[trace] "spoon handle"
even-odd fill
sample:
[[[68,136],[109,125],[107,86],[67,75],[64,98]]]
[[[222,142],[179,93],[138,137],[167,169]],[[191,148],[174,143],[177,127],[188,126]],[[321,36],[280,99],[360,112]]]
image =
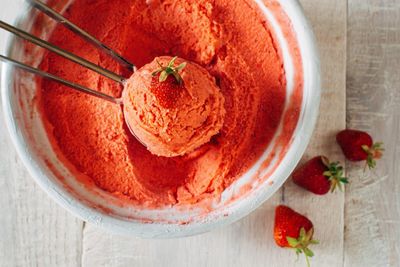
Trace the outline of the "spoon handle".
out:
[[[34,8],[36,8],[63,25],[84,39],[101,49],[124,66],[131,71],[135,71],[136,67],[130,62],[119,54],[87,32],[79,27],[63,16],[59,13],[52,9],[44,3],[38,0],[27,0]]]
[[[125,79],[121,76],[99,66],[67,51],[58,47],[31,34],[6,23],[0,20],[0,28],[10,32],[32,43],[40,46],[61,56],[83,66],[100,74],[119,83],[123,83]]]
[[[5,62],[34,74],[56,82],[60,83],[78,91],[94,96],[113,103],[121,105],[122,104],[122,100],[100,92],[66,80],[51,74],[38,69],[34,68],[23,63],[2,55],[0,55],[0,61]]]

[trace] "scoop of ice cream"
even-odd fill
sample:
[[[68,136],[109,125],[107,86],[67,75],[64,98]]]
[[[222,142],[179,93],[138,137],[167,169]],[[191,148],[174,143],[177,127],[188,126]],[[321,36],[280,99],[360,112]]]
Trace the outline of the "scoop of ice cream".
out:
[[[183,155],[210,141],[211,137],[218,133],[223,124],[225,112],[224,105],[224,98],[213,77],[202,67],[194,63],[187,62],[187,66],[179,71],[179,76],[169,75],[164,81],[160,81],[161,72],[155,73],[162,66],[167,66],[173,58],[164,56],[157,58],[134,73],[126,83],[123,94],[124,113],[127,124],[134,133],[147,147],[149,151],[156,155],[170,157]],[[176,67],[185,61],[179,58],[173,63]]]

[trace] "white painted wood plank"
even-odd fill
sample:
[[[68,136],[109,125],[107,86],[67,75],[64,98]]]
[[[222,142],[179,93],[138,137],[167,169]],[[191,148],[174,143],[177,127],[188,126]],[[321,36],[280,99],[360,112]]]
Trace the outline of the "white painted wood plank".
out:
[[[1,129],[0,134],[0,237],[0,266],[80,266],[82,239],[82,222],[69,214],[51,200],[34,182],[23,166],[14,149],[5,127],[2,112],[0,112],[0,125]]]
[[[326,155],[332,161],[345,161],[335,141],[335,134],[345,127],[345,95],[346,43],[346,7],[347,1],[302,1],[306,14],[314,28],[319,46],[322,66],[322,86],[323,92],[320,110],[320,117],[314,135],[304,158],[308,159],[319,154]],[[291,182],[287,182],[284,188],[285,192],[284,196],[286,202],[300,212],[305,212],[315,224],[315,236],[321,243],[313,249],[316,254],[312,266],[343,266],[343,261],[344,193],[338,192],[321,197],[301,190]]]
[[[352,177],[352,182],[346,191],[345,234],[345,266],[357,267],[362,266],[400,266],[400,170],[399,166],[400,154],[400,78],[399,74],[400,66],[400,2],[396,0],[349,0],[348,33],[347,103],[348,107],[347,119],[349,127],[361,129],[371,132],[376,139],[385,141],[386,150],[384,159],[380,161],[376,171],[364,173],[360,170],[360,166],[355,164],[349,164],[349,173]]]
[[[280,191],[259,209],[246,218],[230,226],[203,235],[175,240],[143,240],[112,235],[87,224],[84,230],[82,266],[272,266],[304,266],[304,262],[300,261],[296,263],[293,251],[280,249],[275,246],[272,235],[274,212],[275,206],[281,202],[288,204],[300,212],[307,214],[315,222],[316,233],[322,244],[314,249],[317,255],[313,260],[313,266],[343,266],[343,216],[344,194],[339,193],[325,197],[316,197],[296,187],[290,181],[285,184],[285,189]],[[346,1],[316,0],[303,0],[304,7],[314,26],[321,51],[323,74],[323,96],[321,113],[316,133],[306,155],[307,158],[322,153],[329,155],[333,159],[342,159],[334,140],[334,134],[345,127],[345,73]]]
[[[81,261],[82,235],[82,222],[75,218],[59,207],[40,190],[25,169],[18,157],[6,130],[2,112],[0,111],[0,234],[0,267],[17,266],[80,266]],[[17,9],[19,0],[0,0],[0,18],[5,21],[13,22]],[[3,54],[5,50],[5,36],[4,31],[0,31],[0,50]]]

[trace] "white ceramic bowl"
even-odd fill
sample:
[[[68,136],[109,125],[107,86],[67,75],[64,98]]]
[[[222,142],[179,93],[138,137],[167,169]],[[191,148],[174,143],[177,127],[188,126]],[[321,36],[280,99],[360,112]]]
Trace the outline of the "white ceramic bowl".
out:
[[[220,203],[215,206],[215,210],[205,215],[197,210],[190,210],[184,211],[173,208],[161,210],[140,210],[132,207],[114,205],[112,197],[99,189],[90,191],[77,181],[68,169],[60,162],[52,148],[45,133],[41,119],[33,104],[36,86],[31,75],[19,70],[15,70],[6,64],[2,66],[1,80],[2,100],[6,122],[13,142],[22,160],[32,176],[36,181],[55,201],[81,219],[116,232],[134,235],[149,238],[166,238],[192,235],[208,231],[216,227],[229,224],[245,216],[258,207],[278,190],[293,170],[303,154],[313,131],[317,117],[320,98],[320,75],[318,55],[312,31],[305,18],[299,3],[295,0],[277,0],[292,25],[298,44],[302,60],[303,76],[303,100],[298,123],[289,146],[283,158],[269,176],[258,184],[253,186],[251,193],[232,201],[227,201],[246,183],[267,157],[271,155],[272,143],[266,150],[258,162],[247,172],[224,192]],[[287,47],[286,39],[274,14],[259,0],[254,0],[263,12],[273,29],[282,50],[287,81],[288,93],[291,89],[294,69]],[[8,55],[16,59],[28,59],[32,65],[37,65],[40,61],[40,49],[33,58],[23,54],[20,41],[13,39],[9,41],[9,51]],[[32,16],[27,7],[23,6],[19,15],[19,27],[29,29],[29,22],[33,19],[25,19]],[[54,25],[48,24],[45,33],[49,33]],[[261,171],[268,172],[269,165]],[[185,224],[179,223],[183,221],[190,221]]]

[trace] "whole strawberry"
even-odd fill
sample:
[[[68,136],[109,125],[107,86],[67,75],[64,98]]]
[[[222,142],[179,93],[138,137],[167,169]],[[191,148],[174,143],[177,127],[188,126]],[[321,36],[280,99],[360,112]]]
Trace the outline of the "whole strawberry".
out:
[[[283,205],[281,205],[276,208],[275,213],[274,238],[277,246],[291,248],[295,249],[297,255],[304,253],[308,266],[310,266],[309,261],[309,257],[313,257],[314,253],[307,247],[311,244],[318,244],[318,241],[312,239],[313,237],[314,230],[312,222],[307,218],[288,207]]]
[[[329,192],[329,191],[334,192],[337,186],[342,191],[342,184],[347,184],[348,180],[343,173],[343,167],[337,162],[330,162],[326,157],[322,156],[318,156],[313,158],[307,162],[299,168],[295,170],[292,176],[293,181],[298,185],[314,193],[319,195],[323,195]]]
[[[376,159],[380,159],[384,150],[381,142],[374,143],[372,137],[367,133],[362,131],[347,129],[342,131],[337,134],[336,139],[342,150],[346,158],[351,161],[362,161],[366,160],[367,166],[371,169],[376,166]]]
[[[183,88],[182,84],[179,84],[176,79],[172,76],[168,76],[165,81],[161,82],[159,81],[159,77],[155,76],[152,79],[151,83],[150,90],[154,95],[161,106],[165,108],[173,108],[178,100],[183,90]]]
[[[183,88],[183,80],[179,72],[183,70],[186,66],[186,61],[175,67],[175,62],[178,57],[174,57],[168,64],[167,66],[163,66],[160,62],[157,61],[159,68],[152,73],[152,79],[150,87],[151,92],[155,95],[161,106],[165,108],[172,108],[177,100],[178,100]]]

